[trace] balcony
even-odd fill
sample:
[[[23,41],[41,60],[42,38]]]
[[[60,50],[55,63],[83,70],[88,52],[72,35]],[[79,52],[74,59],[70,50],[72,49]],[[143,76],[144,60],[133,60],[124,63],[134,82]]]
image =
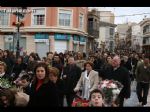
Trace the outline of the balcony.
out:
[[[143,40],[143,45],[150,45],[150,37],[144,37]]]
[[[88,29],[88,34],[94,37],[95,38],[99,38],[99,31],[92,29]]]

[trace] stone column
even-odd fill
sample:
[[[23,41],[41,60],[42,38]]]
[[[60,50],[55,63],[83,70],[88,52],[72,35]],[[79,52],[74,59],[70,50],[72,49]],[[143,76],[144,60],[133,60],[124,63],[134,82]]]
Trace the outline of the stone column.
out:
[[[35,46],[36,42],[35,44],[33,35],[28,35],[26,38],[26,49],[28,54],[30,54],[32,52],[36,52],[36,44]]]
[[[55,42],[54,35],[50,35],[49,38],[50,36],[50,52],[55,52]]]
[[[72,51],[73,51],[73,37],[70,37],[69,44],[69,49],[67,50]]]
[[[0,35],[0,49],[4,50],[4,36],[2,35]]]

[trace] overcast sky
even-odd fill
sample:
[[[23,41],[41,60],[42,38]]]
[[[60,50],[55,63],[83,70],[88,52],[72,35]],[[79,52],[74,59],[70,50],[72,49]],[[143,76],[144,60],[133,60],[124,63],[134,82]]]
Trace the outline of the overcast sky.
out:
[[[134,22],[139,23],[142,19],[143,21],[144,16],[146,15],[146,17],[150,17],[150,11],[150,7],[149,7],[93,7],[98,9],[99,10],[111,11],[116,15],[114,16],[127,15],[139,14],[144,13],[149,13],[149,14],[138,15],[132,16],[119,17],[115,17],[115,24],[126,23],[127,21],[130,22]],[[90,6],[90,9],[93,8],[92,6],[91,8]]]

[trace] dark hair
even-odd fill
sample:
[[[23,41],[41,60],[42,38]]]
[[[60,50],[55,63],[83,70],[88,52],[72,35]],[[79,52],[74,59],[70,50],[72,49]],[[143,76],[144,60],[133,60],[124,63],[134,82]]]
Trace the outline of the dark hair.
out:
[[[28,82],[32,80],[31,79],[29,75],[27,74],[26,74],[22,76],[21,79],[22,80],[27,80]]]
[[[0,62],[0,66],[4,66],[5,73],[7,70],[7,66],[5,62],[1,61]]]
[[[49,78],[48,79],[49,72],[47,64],[43,62],[39,62],[39,64],[38,62],[34,69],[35,79],[34,77],[33,83],[35,80],[35,83],[37,79],[36,76],[36,72],[37,68],[42,67],[45,69],[45,74],[44,83],[48,82]]]
[[[47,57],[49,54],[53,54],[53,52],[47,52]]]
[[[11,56],[10,55],[10,51],[8,50],[6,50],[2,51],[7,53],[7,57]]]
[[[95,93],[100,93],[102,95],[102,99],[104,99],[104,94],[102,93],[103,92],[98,89],[95,89],[90,93],[89,100],[91,100],[92,94]]]
[[[29,56],[30,57],[31,56],[35,61],[36,59],[36,54],[35,53],[31,53]]]
[[[92,68],[93,70],[94,64],[92,62],[88,61],[84,64],[85,68],[88,63]]]
[[[15,94],[9,89],[3,89],[1,90],[0,91],[0,97],[5,96],[6,96],[10,104],[9,106],[13,107],[15,104]],[[0,102],[3,102],[1,100],[0,98]],[[0,105],[1,105],[1,104],[0,103]]]

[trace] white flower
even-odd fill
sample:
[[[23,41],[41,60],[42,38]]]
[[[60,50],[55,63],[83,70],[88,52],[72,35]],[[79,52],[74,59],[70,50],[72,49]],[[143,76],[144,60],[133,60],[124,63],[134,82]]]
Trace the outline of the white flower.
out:
[[[113,83],[111,83],[111,88],[118,88],[116,87],[118,86]]]
[[[102,84],[101,87],[102,88],[107,87],[107,85],[106,84]]]
[[[105,84],[109,83],[109,80],[104,80],[103,83]]]
[[[114,95],[118,95],[120,92],[120,90],[118,89],[113,89],[112,91]]]

